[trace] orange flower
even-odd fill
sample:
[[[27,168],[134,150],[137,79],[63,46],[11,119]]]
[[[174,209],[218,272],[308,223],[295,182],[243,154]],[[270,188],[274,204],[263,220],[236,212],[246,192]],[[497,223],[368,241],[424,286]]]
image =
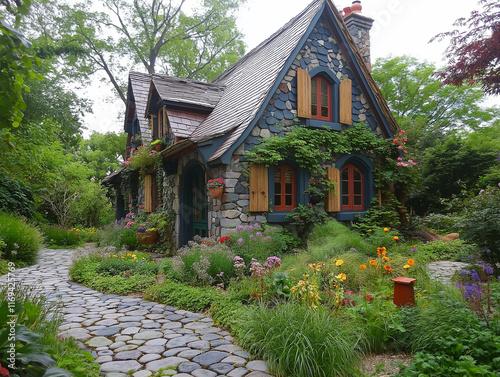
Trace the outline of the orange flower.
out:
[[[384,232],[389,232],[389,229],[388,228],[384,228]]]
[[[364,264],[362,264],[358,267],[362,270],[364,270],[368,267]]]
[[[393,238],[396,242],[397,240],[398,242],[399,238],[398,236],[394,236]]]
[[[384,256],[381,258],[385,261],[389,261],[389,257]]]
[[[342,273],[336,276],[337,279],[346,280],[346,274]]]
[[[410,265],[411,266],[415,264],[413,263],[415,263],[413,259],[409,259],[407,262],[409,266]]]
[[[385,272],[386,270],[388,273],[392,273],[392,269],[391,269],[390,265],[384,265]]]
[[[376,266],[377,262],[374,260],[370,260],[369,263],[371,266]]]

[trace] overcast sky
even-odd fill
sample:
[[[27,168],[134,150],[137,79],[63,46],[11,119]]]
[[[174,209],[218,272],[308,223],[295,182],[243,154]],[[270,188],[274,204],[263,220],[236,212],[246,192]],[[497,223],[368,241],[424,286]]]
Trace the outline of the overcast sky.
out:
[[[375,20],[371,33],[371,48],[372,64],[379,57],[410,55],[422,60],[434,63],[438,66],[444,66],[443,53],[447,46],[446,42],[438,42],[428,43],[431,38],[439,33],[451,30],[456,19],[469,16],[471,11],[480,8],[476,0],[362,0],[362,14]],[[246,4],[242,6],[238,19],[238,26],[245,36],[248,51],[255,47],[299,13],[309,4],[312,0],[247,0]],[[117,119],[120,110],[123,115],[123,105],[121,101],[114,101],[110,103],[104,103],[106,92],[113,96],[112,88],[101,87],[98,91],[101,97],[95,97],[95,89],[90,93],[94,99],[94,113],[85,118],[85,123],[89,130],[83,134],[87,135],[93,130],[104,133],[109,131],[118,133],[123,131],[123,118]],[[352,1],[339,1],[333,1],[338,9],[350,6]],[[487,101],[488,106],[500,105],[500,99],[498,96]],[[116,112],[110,110],[110,105],[117,108]]]

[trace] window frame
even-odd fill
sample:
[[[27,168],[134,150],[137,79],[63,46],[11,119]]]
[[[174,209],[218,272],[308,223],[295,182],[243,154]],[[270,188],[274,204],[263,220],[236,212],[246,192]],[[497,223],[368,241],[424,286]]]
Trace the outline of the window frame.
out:
[[[332,122],[332,109],[333,105],[332,94],[332,83],[328,79],[321,75],[316,75],[318,76],[311,77],[311,119],[323,121]],[[322,89],[322,83],[326,84],[327,108],[328,115],[323,117],[322,112],[323,107],[322,104],[322,100],[324,95]],[[317,115],[313,115],[313,106],[316,106]],[[316,83],[316,93],[313,92],[313,83]],[[316,100],[316,104],[313,104],[314,97]]]
[[[272,181],[274,190],[273,191],[273,202],[275,211],[289,211],[293,210],[296,206],[297,198],[297,174],[295,169],[287,164],[281,164],[276,166],[273,170],[273,177]],[[286,180],[286,172],[287,170],[291,171],[292,175],[291,188],[291,194],[287,194],[287,184],[289,184]],[[276,174],[278,170],[281,174],[280,187],[280,192],[281,193],[277,194],[276,189]],[[286,197],[291,195],[292,203],[288,205],[286,203]],[[276,206],[276,198],[279,194],[281,204]]]
[[[350,161],[349,163],[345,164],[340,171],[341,191],[341,203],[342,211],[363,211],[365,208],[365,175],[362,169]],[[354,184],[355,182],[354,173],[356,170],[360,176],[360,191],[358,195],[355,191]],[[347,185],[348,189],[346,194],[344,191],[344,173],[347,169]],[[359,196],[361,200],[361,204],[355,204],[355,196]],[[344,198],[348,198],[348,204],[344,204]]]

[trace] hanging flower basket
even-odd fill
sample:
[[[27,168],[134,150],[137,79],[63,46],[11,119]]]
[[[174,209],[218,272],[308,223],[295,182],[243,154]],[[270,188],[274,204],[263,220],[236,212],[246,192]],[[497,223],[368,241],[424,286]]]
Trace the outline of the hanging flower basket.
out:
[[[212,198],[214,199],[218,199],[222,198],[223,194],[224,188],[223,186],[218,186],[220,187],[209,188],[209,192]]]
[[[157,242],[159,238],[159,234],[158,231],[145,231],[143,232],[137,232],[137,237],[139,242],[144,245],[149,245],[153,244]]]
[[[155,144],[154,147],[155,150],[159,152],[160,151],[162,150],[164,146],[162,145],[164,144]]]

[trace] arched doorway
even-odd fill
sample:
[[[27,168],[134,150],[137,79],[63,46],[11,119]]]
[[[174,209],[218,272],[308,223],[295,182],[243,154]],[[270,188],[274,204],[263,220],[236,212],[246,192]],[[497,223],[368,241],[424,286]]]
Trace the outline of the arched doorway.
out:
[[[195,161],[193,161],[187,164],[181,179],[180,192],[180,225],[179,246],[183,246],[196,235],[203,237],[208,237],[208,209],[205,172],[201,164]]]

